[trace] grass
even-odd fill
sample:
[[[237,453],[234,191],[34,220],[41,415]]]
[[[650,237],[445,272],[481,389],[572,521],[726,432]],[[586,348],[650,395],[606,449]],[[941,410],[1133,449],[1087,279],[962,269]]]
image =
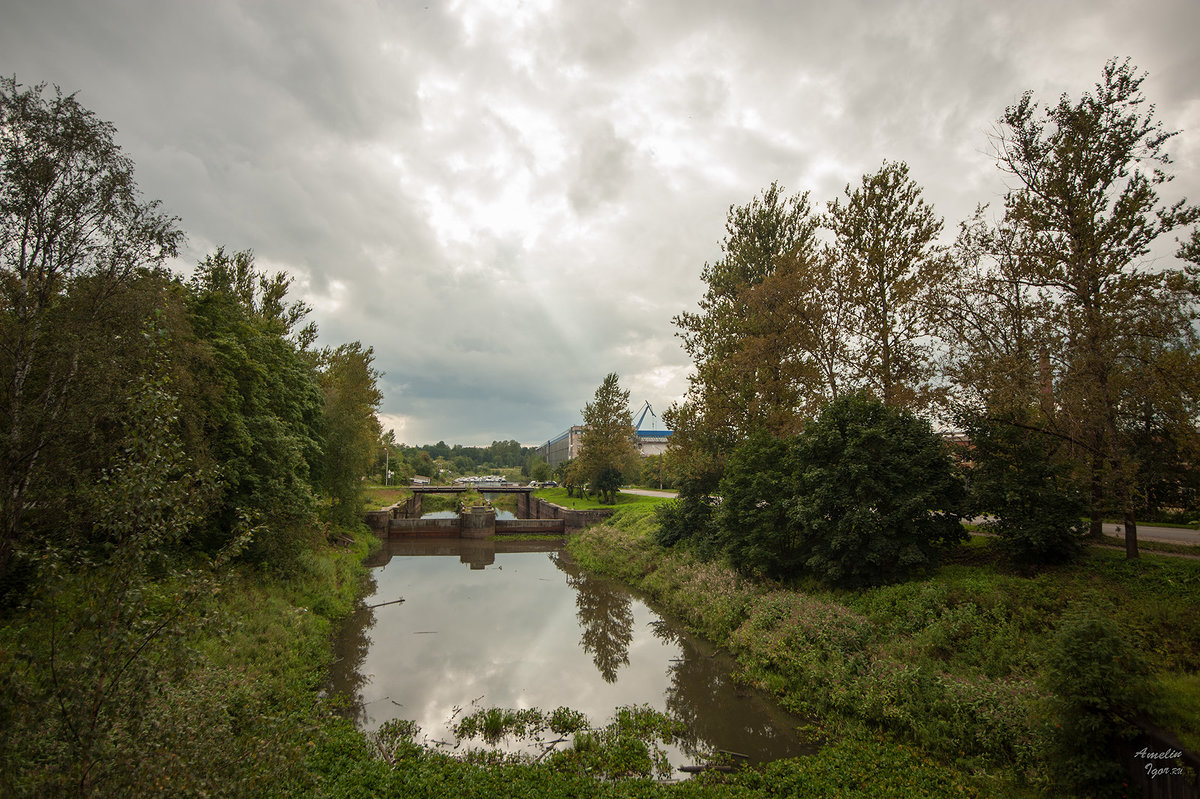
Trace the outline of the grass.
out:
[[[365,504],[367,509],[385,509],[411,496],[411,492],[405,487],[372,485],[365,488],[364,493]]]
[[[572,509],[609,509],[636,506],[652,508],[671,498],[652,497],[618,492],[615,505],[602,504],[595,496],[582,497],[578,496],[568,497],[566,489],[561,487],[537,489],[534,494],[548,502]]]
[[[286,576],[247,565],[207,576],[198,565],[143,583],[119,605],[114,599],[127,575],[104,564],[55,575],[57,589],[34,607],[8,612],[0,624],[0,788],[6,796],[78,795],[199,796],[259,796],[306,795],[316,787],[316,779],[303,762],[315,739],[333,718],[317,698],[331,654],[330,639],[336,621],[349,611],[362,587],[363,559],[374,539],[363,528],[338,536],[352,545],[323,544],[299,557]],[[108,622],[121,613],[129,621],[115,628]]]
[[[787,708],[820,718],[826,726],[870,729],[898,744],[910,746],[953,772],[971,772],[984,793],[1052,795],[1061,790],[1048,754],[1054,737],[1052,713],[1044,685],[1045,653],[1050,650],[1060,621],[1076,609],[1088,609],[1115,620],[1149,667],[1155,698],[1151,716],[1188,743],[1200,740],[1200,563],[1148,554],[1131,563],[1118,551],[1094,547],[1075,565],[1035,570],[1010,567],[988,539],[977,535],[953,553],[947,565],[926,579],[858,591],[833,590],[808,581],[786,585],[750,580],[719,562],[701,560],[685,549],[664,549],[654,544],[655,519],[646,508],[631,508],[573,538],[567,546],[583,568],[617,577],[640,589],[698,633],[731,650],[737,658],[740,678],[773,691]]]

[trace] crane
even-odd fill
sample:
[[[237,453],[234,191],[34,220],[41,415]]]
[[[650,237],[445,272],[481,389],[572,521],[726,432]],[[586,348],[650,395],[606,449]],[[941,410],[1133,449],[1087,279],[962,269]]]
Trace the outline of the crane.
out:
[[[641,430],[643,422],[647,413],[653,418],[655,426],[650,429],[660,429],[657,425],[658,418],[648,401],[644,401],[643,407],[641,408],[634,426],[636,430]]]

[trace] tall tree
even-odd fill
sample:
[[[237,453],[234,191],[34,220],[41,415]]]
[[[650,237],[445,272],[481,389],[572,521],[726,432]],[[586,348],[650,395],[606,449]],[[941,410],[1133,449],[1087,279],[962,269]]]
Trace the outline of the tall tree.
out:
[[[115,129],[59,90],[47,98],[44,85],[25,88],[13,78],[0,78],[0,426],[0,578],[6,576],[27,533],[27,515],[36,502],[30,497],[47,468],[47,451],[62,431],[59,426],[69,411],[86,347],[96,342],[78,326],[60,325],[65,297],[84,280],[89,284],[71,311],[72,319],[93,325],[107,316],[114,293],[174,254],[181,237],[175,219],[159,212],[157,203],[142,201],[134,180],[132,163],[115,142]]]
[[[603,502],[614,505],[616,492],[624,475],[633,473],[638,464],[638,452],[634,443],[635,431],[629,406],[629,392],[620,388],[618,375],[610,372],[596,390],[593,401],[585,406],[583,413],[584,428],[578,462],[581,476],[600,493]]]
[[[771,278],[785,259],[792,263],[809,263],[817,256],[816,224],[807,193],[788,197],[776,182],[745,206],[730,206],[720,260],[703,266],[701,277],[707,285],[698,313],[684,312],[672,320],[697,371],[689,378],[689,392],[683,405],[672,405],[663,418],[676,432],[672,447],[676,461],[687,466],[682,473],[714,488],[722,460],[751,429],[792,425],[799,401],[794,380],[787,374],[789,344],[780,334],[778,315],[787,312],[773,288],[767,286],[754,298],[748,293]]]
[[[833,233],[842,272],[842,285],[853,314],[853,335],[857,343],[851,379],[878,396],[884,404],[919,409],[929,404],[929,380],[934,372],[930,341],[934,326],[937,293],[949,270],[949,261],[936,241],[943,225],[902,162],[885,162],[877,172],[864,176],[858,187],[845,186],[845,198],[830,201],[824,223]]]
[[[1169,397],[1191,388],[1183,364],[1194,363],[1195,331],[1200,285],[1195,272],[1171,266],[1149,269],[1143,261],[1159,237],[1198,219],[1200,210],[1180,200],[1171,205],[1160,202],[1158,187],[1171,179],[1165,170],[1171,161],[1164,147],[1175,132],[1165,131],[1140,90],[1145,77],[1127,61],[1108,61],[1094,90],[1075,100],[1063,95],[1055,106],[1040,108],[1029,91],[1003,114],[997,142],[999,164],[1018,184],[1006,195],[1004,224],[1016,232],[1022,283],[1052,299],[1045,309],[1059,346],[1049,354],[1055,400],[1046,431],[1070,441],[1088,470],[1091,487],[1093,530],[1097,532],[1104,510],[1118,511],[1125,517],[1127,556],[1136,557],[1136,457],[1127,437],[1128,419],[1147,397]]]
[[[380,374],[372,367],[373,349],[355,342],[335,348],[322,350],[318,358],[318,379],[323,397],[320,431],[323,445],[321,455],[315,465],[315,483],[320,494],[329,501],[330,520],[341,525],[352,524],[358,517],[362,493],[362,479],[370,469],[374,455],[378,452],[382,428],[375,414],[382,397],[376,382]]]
[[[199,380],[206,386],[205,400],[206,437],[220,466],[225,492],[211,510],[204,541],[209,548],[223,546],[246,514],[255,514],[262,523],[247,552],[251,558],[285,568],[304,545],[302,539],[315,507],[312,476],[321,456],[322,393],[314,370],[314,355],[304,351],[303,345],[315,331],[312,325],[296,330],[307,310],[301,303],[285,304],[288,279],[284,275],[266,276],[254,268],[253,255],[247,251],[229,254],[220,249],[198,265],[190,284],[192,323],[204,351]]]

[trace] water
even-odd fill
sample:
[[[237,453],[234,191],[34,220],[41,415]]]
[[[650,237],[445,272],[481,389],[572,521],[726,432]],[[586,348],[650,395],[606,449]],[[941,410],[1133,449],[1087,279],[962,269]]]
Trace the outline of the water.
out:
[[[331,691],[346,696],[358,726],[371,731],[394,717],[415,720],[429,741],[451,741],[451,716],[490,706],[516,708],[568,706],[586,714],[594,725],[606,724],[617,706],[645,703],[685,721],[703,746],[746,754],[756,762],[812,752],[794,732],[803,721],[781,710],[770,698],[730,680],[731,659],[666,619],[622,586],[577,570],[557,542],[447,539],[391,540],[367,561],[371,571],[369,593],[335,641],[337,659],[331,677]],[[672,762],[677,766],[691,761],[676,749]]]

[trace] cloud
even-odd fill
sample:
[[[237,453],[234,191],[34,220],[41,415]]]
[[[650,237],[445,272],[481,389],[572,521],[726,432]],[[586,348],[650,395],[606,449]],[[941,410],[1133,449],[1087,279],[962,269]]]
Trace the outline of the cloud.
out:
[[[685,391],[688,365],[669,320],[700,298],[700,267],[718,256],[726,212],[777,180],[791,192],[809,191],[818,206],[885,160],[906,160],[951,233],[978,202],[997,202],[1005,190],[987,138],[1004,108],[1029,88],[1046,102],[1091,88],[1107,58],[1128,55],[1151,75],[1144,88],[1167,128],[1186,131],[1171,142],[1176,165],[1170,196],[1196,196],[1200,155],[1200,63],[1190,34],[1200,23],[1200,6],[1187,0],[1122,3],[1069,2],[725,3],[714,0],[589,4],[536,0],[341,4],[248,0],[182,3],[43,0],[9,5],[0,32],[0,69],[26,83],[56,82],[117,128],[143,192],[180,217],[189,238],[181,269],[220,246],[254,250],[261,267],[289,272],[329,345],[356,339],[375,348],[377,367],[386,372],[383,412],[406,442],[543,441],[570,425],[607,372],[618,371],[637,406],[646,398],[660,411]]]

